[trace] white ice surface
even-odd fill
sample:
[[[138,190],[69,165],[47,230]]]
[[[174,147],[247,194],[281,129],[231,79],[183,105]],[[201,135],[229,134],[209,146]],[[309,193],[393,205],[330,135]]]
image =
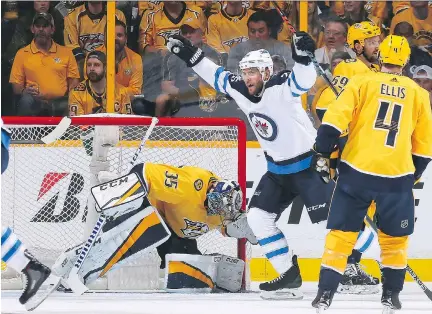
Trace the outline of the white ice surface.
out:
[[[305,283],[301,289],[306,297],[300,301],[267,301],[260,299],[259,294],[255,292],[236,294],[170,294],[161,292],[157,293],[127,293],[123,292],[119,293],[108,292],[87,293],[82,296],[55,292],[38,308],[32,313],[59,314],[124,314],[134,313],[145,314],[192,314],[196,313],[205,314],[275,314],[279,313],[288,314],[297,314],[316,313],[310,304],[316,293],[316,283]],[[375,314],[381,314],[380,294],[370,295],[343,295],[337,294],[331,307],[325,314],[358,314],[362,313]],[[423,293],[415,283],[407,283],[405,289],[400,296],[404,309],[397,314],[432,314],[432,302]],[[18,301],[19,291],[2,291],[1,300],[1,314],[27,313]]]

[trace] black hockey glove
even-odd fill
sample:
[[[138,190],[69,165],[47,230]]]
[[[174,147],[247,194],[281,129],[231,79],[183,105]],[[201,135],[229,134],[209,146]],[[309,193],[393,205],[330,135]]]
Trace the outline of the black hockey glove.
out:
[[[331,179],[330,166],[330,154],[317,153],[315,148],[316,144],[314,144],[313,149],[315,152],[314,156],[312,157],[311,168],[319,174],[321,178],[325,183],[329,183]]]
[[[204,57],[204,52],[200,48],[193,46],[191,42],[187,39],[179,35],[174,35],[168,39],[167,47],[169,51],[176,55],[181,59],[186,62],[188,67],[192,67],[199,63]]]
[[[315,43],[311,36],[305,32],[299,31],[294,34],[292,42],[292,56],[295,62],[305,65],[310,65],[311,60],[308,54],[314,54],[316,47]]]

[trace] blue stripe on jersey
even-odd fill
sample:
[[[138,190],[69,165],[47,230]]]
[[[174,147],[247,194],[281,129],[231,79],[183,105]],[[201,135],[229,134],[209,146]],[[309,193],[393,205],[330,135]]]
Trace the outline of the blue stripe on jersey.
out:
[[[295,93],[291,90],[292,96],[296,97],[300,97],[302,95]],[[288,78],[287,82],[290,87],[291,87],[291,80],[292,79]]]
[[[224,78],[223,87],[225,93],[228,94],[228,92],[226,90],[227,85],[228,81],[228,74],[226,74]]]
[[[10,258],[16,253],[21,245],[21,241],[19,240],[18,239],[15,243],[9,250],[2,259],[3,261],[7,263]]]
[[[266,257],[269,259],[273,258],[273,257],[285,254],[289,253],[288,252],[288,247],[283,247],[285,248],[278,249],[273,251],[266,254]]]
[[[269,171],[276,174],[287,174],[296,173],[304,170],[310,167],[312,159],[312,156],[309,157],[295,163],[286,165],[278,165],[269,161],[267,161],[268,171]]]
[[[270,243],[275,242],[279,240],[284,238],[284,237],[283,233],[278,233],[278,234],[265,238],[258,240],[258,243],[262,246],[266,245]]]
[[[12,233],[11,229],[8,227],[4,233],[1,238],[1,244],[2,246],[9,237]]]
[[[295,85],[296,89],[297,89],[301,91],[307,92],[308,90],[309,89],[302,88],[297,82],[294,71],[291,72],[292,79]]]
[[[364,253],[370,246],[371,245],[374,238],[374,234],[371,232],[367,240],[361,248],[357,250],[360,251],[362,253]]]
[[[219,86],[219,84],[218,83],[220,74],[224,71],[224,68],[223,67],[219,67],[216,71],[215,74],[214,87],[217,92],[221,92]]]

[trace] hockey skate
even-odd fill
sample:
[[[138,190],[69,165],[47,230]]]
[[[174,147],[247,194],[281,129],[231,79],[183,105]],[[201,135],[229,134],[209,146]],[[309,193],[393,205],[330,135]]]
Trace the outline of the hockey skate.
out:
[[[27,266],[22,271],[25,282],[24,283],[24,289],[22,294],[19,299],[19,302],[25,306],[26,310],[31,311],[37,307],[57,288],[60,283],[60,278],[54,275],[51,275],[51,270],[46,266],[37,260],[27,252],[25,252],[26,255],[30,260]]]
[[[268,300],[299,300],[303,299],[303,294],[298,289],[302,284],[302,280],[297,260],[297,256],[295,254],[292,259],[292,266],[284,273],[275,279],[258,285],[261,292],[260,298]]]
[[[330,307],[335,291],[319,289],[316,297],[312,302],[312,306],[316,308],[316,313],[322,313]]]
[[[364,271],[359,263],[348,263],[346,268],[342,279],[338,287],[338,292],[344,294],[374,294],[379,292],[379,279],[372,276],[368,274]]]
[[[391,290],[385,289],[384,289],[382,293],[381,302],[384,307],[382,313],[383,314],[391,314],[395,313],[396,310],[400,310],[402,307],[401,303],[399,299],[399,292],[392,292]]]

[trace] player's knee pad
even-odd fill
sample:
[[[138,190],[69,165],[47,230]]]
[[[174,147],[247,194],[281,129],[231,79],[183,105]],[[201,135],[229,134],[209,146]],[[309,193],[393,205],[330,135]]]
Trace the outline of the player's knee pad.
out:
[[[279,274],[281,274],[287,271],[291,265],[290,253],[287,241],[283,233],[276,225],[275,218],[276,220],[277,215],[273,213],[269,213],[256,207],[252,207],[247,214],[247,222],[255,235],[265,255]]]
[[[378,234],[378,238],[381,250],[381,262],[384,267],[395,269],[405,269],[407,265],[408,236],[396,237],[390,236],[386,234],[379,230]]]
[[[345,270],[348,256],[351,254],[355,244],[358,236],[358,232],[348,232],[337,230],[331,230],[326,236],[324,252],[322,259],[322,266],[333,270],[341,274],[343,274]]]
[[[177,254],[166,254],[165,289],[170,292],[191,292],[189,291],[212,292],[217,287],[232,292],[240,291],[241,287],[244,269],[244,262],[240,259],[223,255],[209,255],[205,256],[201,255]]]

